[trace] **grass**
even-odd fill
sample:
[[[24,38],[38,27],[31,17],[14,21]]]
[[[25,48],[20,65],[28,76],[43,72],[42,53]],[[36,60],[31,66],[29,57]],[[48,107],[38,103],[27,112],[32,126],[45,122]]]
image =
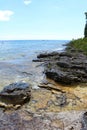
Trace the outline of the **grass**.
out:
[[[67,45],[66,50],[69,51],[72,49],[74,49],[78,51],[82,51],[83,53],[87,55],[87,38],[81,38],[79,39],[70,41]]]

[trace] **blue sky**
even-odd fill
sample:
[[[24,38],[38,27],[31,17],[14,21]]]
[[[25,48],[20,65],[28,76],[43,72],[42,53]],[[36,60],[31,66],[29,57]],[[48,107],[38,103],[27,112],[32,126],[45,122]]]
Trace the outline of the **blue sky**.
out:
[[[72,38],[76,39],[84,36],[85,17],[84,12],[86,12],[87,10],[87,0],[0,0],[0,39],[24,39],[74,39]]]

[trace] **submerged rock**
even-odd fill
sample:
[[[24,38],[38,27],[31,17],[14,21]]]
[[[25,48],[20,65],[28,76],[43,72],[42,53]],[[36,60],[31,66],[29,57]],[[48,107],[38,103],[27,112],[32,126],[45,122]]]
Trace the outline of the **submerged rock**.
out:
[[[30,85],[26,83],[20,82],[16,83],[13,83],[5,87],[0,93],[0,102],[7,104],[11,104],[15,105],[19,104],[23,104],[28,101],[29,101],[31,96],[31,92]]]

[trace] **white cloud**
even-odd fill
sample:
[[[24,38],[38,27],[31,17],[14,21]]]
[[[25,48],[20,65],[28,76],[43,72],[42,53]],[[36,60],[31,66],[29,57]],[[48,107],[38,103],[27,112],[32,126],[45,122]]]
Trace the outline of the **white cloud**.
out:
[[[28,5],[33,1],[29,0],[24,0],[24,4],[27,5]]]
[[[14,12],[10,10],[0,10],[0,21],[9,21],[10,20],[10,16],[14,14]]]

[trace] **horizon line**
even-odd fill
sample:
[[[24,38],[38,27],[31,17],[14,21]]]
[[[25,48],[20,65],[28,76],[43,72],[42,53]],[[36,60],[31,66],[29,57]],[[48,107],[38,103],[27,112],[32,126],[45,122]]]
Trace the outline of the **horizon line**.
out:
[[[19,40],[17,41],[22,40],[27,40],[25,41],[30,40],[44,40],[42,41],[49,40],[73,40],[71,39],[0,39],[0,41],[15,41]]]

